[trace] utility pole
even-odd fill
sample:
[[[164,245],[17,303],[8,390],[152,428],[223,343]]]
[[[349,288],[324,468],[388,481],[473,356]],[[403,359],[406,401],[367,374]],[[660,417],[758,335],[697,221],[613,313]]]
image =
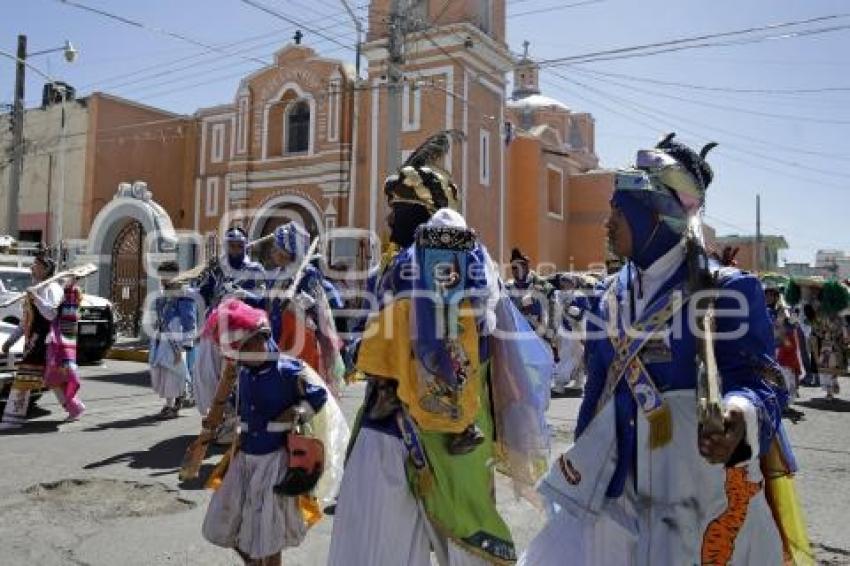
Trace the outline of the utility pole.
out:
[[[401,118],[402,76],[401,66],[403,62],[404,38],[407,27],[407,11],[406,0],[391,0],[389,20],[387,88],[388,99],[387,110],[388,114],[387,137],[387,170],[391,172],[396,170],[401,164],[400,154]],[[376,91],[372,96],[380,96]]]
[[[7,197],[7,226],[8,234],[17,240],[19,236],[19,215],[18,211],[19,197],[24,155],[23,140],[25,80],[25,72],[27,52],[27,37],[19,34],[17,46],[16,75],[14,98],[12,113],[12,153],[13,159],[10,170],[9,179],[9,187]]]
[[[755,268],[755,272],[758,273],[761,271],[761,245],[762,243],[761,226],[760,194],[756,194],[756,244],[754,256]]]
[[[357,34],[357,42],[355,52],[355,57],[356,77],[359,81],[361,68],[361,58],[362,44],[363,26],[361,22],[347,0],[341,0],[341,3],[352,20]]]

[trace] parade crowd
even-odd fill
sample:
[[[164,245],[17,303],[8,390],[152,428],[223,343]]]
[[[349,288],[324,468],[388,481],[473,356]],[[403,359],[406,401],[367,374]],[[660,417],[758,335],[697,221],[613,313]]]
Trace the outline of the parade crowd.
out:
[[[333,566],[428,566],[434,557],[441,565],[814,564],[793,481],[797,466],[781,417],[804,418],[792,405],[801,386],[822,386],[829,400],[839,395],[837,376],[847,371],[848,324],[823,293],[801,299],[782,286],[736,268],[733,250],[707,250],[699,221],[713,173],[705,158],[712,145],[696,152],[669,135],[651,149],[638,151],[633,168],[618,171],[607,224],[611,249],[623,266],[612,273],[567,272],[541,276],[520,249],[512,250],[507,281],[475,231],[458,211],[460,188],[441,167],[451,134],[431,136],[385,183],[389,242],[378,265],[361,279],[351,265],[330,265],[304,227],[292,221],[275,228],[265,266],[249,258],[253,249],[243,228],[231,227],[224,235],[222,256],[189,276],[172,261],[158,266],[161,289],[147,316],[151,386],[164,402],[158,417],[166,421],[193,407],[202,416],[202,430],[181,464],[181,478],[195,479],[210,443],[227,445],[226,455],[205,482],[214,491],[201,531],[211,543],[234,550],[245,564],[281,565],[284,549],[299,545],[323,515],[334,515],[328,563]],[[31,390],[47,386],[74,420],[84,415],[74,349],[79,286],[73,277],[52,281],[54,265],[48,257],[37,258],[20,328],[3,346],[4,352],[23,337],[25,352],[0,427],[24,427]],[[516,490],[540,508],[540,532],[521,553],[495,503],[494,476],[508,475]],[[569,390],[583,394],[574,443],[564,454],[550,454],[551,433],[545,417],[551,400]],[[350,429],[338,405],[340,393],[355,380],[367,383],[364,401]],[[718,313],[708,327],[689,323],[702,309]]]

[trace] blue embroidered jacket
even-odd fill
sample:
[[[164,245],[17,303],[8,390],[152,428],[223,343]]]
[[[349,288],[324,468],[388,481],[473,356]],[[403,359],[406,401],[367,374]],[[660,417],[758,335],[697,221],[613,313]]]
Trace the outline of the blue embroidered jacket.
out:
[[[226,256],[220,259],[220,264],[208,272],[201,282],[199,288],[199,292],[208,309],[215,307],[225,293],[224,288],[227,283],[231,283],[235,286],[247,292],[245,302],[251,306],[262,309],[264,297],[260,294],[251,291],[261,290],[264,285],[265,275],[265,269],[258,263],[250,260],[246,257],[234,264]]]
[[[739,314],[720,313],[724,309],[734,309],[743,306],[729,296],[722,296],[716,301],[718,334],[745,331],[739,339],[715,341],[716,358],[725,396],[732,394],[744,397],[751,402],[757,412],[759,425],[759,447],[750,447],[754,454],[765,455],[775,434],[779,431],[782,408],[787,404],[787,392],[773,380],[780,373],[774,357],[775,351],[772,324],[768,314],[761,285],[757,278],[728,267],[719,273],[718,282],[720,290],[739,292],[748,307]],[[597,403],[604,390],[608,369],[615,357],[614,349],[603,328],[611,315],[605,301],[592,302],[587,323],[587,338],[585,356],[588,375],[584,398],[579,413],[576,436],[581,435],[593,417]],[[668,355],[654,361],[643,359],[645,367],[660,391],[695,389],[698,369],[696,340],[686,319],[687,305],[667,325],[682,330],[678,337],[671,335]],[[615,396],[618,458],[616,470],[605,495],[616,498],[622,494],[625,482],[636,461],[636,439],[635,422],[637,407],[627,383],[622,379],[616,387]],[[650,303],[674,290],[683,288],[687,281],[687,268],[684,262],[661,287]],[[617,284],[617,299],[621,309],[626,304],[628,274],[625,267],[617,276],[609,279],[604,285]]]
[[[155,344],[165,336],[177,346],[192,346],[195,336],[198,315],[195,301],[188,294],[177,296],[167,296],[162,294],[156,298],[154,306],[156,316],[155,323],[156,335],[151,339]],[[179,320],[180,331],[171,331],[171,324],[174,319]]]
[[[302,402],[307,402],[314,412],[318,412],[327,400],[327,392],[323,387],[310,384],[301,375],[305,365],[300,360],[281,354],[279,359],[257,367],[240,366],[238,390],[238,411],[242,427],[240,442],[240,449],[247,454],[261,455],[270,453],[283,447],[285,433],[281,431],[269,431],[269,425],[286,410]]]

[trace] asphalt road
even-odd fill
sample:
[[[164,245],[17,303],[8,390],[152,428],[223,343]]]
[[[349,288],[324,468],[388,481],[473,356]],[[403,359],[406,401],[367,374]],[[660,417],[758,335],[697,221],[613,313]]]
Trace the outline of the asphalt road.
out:
[[[234,554],[204,542],[199,529],[210,495],[197,484],[180,485],[176,473],[185,448],[198,432],[200,419],[195,409],[186,409],[180,419],[162,422],[153,418],[162,405],[150,389],[144,364],[110,361],[102,366],[85,368],[82,396],[89,409],[82,422],[63,424],[64,413],[52,398],[46,396],[26,430],[0,436],[0,559],[2,566],[33,565],[238,565]],[[797,408],[805,412],[805,420],[795,425],[788,423],[801,467],[798,483],[820,564],[850,564],[850,440],[850,402],[841,400],[827,406],[817,389],[803,389],[803,398]],[[521,549],[541,525],[542,515],[523,500],[515,499],[506,480],[498,479],[499,503]],[[326,519],[312,530],[303,546],[284,553],[285,565],[324,565],[332,520]],[[549,417],[558,448],[563,448],[571,435],[580,399],[574,397],[553,399]],[[346,415],[351,419],[364,391],[360,385],[345,390],[342,402]],[[212,453],[204,467],[208,470],[219,457]],[[845,392],[850,392],[850,380],[841,380]]]

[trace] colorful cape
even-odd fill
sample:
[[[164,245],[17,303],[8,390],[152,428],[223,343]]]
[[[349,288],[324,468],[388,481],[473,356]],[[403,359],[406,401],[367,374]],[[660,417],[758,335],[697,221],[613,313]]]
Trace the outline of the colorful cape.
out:
[[[478,364],[478,334],[473,320],[461,319],[463,330],[460,340],[465,347],[472,346],[477,364],[462,392],[462,419],[456,422],[439,414],[428,412],[420,402],[420,393],[428,393],[431,384],[420,383],[412,352],[409,331],[410,299],[399,299],[386,305],[369,327],[360,348],[357,368],[371,376],[398,380],[398,395],[407,408],[410,422],[425,454],[426,465],[418,469],[408,458],[407,467],[411,490],[421,502],[434,528],[469,551],[502,565],[516,561],[516,553],[509,529],[497,511],[494,494],[493,460],[495,456],[494,425],[489,403],[489,363]],[[464,455],[452,455],[447,451],[451,433],[462,431],[474,421],[485,436],[485,441],[474,450]]]

